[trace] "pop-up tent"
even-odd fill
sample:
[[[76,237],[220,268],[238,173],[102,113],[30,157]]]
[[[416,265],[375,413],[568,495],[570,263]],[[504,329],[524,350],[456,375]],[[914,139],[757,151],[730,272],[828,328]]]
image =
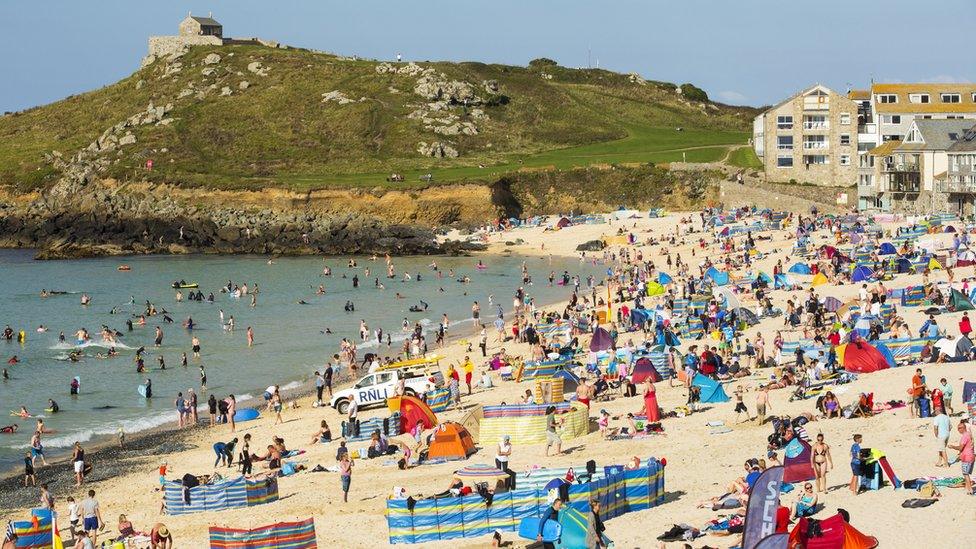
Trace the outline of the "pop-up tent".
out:
[[[796,285],[794,281],[786,274],[783,273],[775,275],[774,289],[787,288],[791,288]]]
[[[435,427],[438,422],[436,417],[430,406],[417,398],[405,395],[399,398],[399,410],[401,426],[401,432],[408,433],[420,421],[426,430]]]
[[[857,342],[839,345],[836,349],[839,364],[847,371],[857,373],[870,373],[896,366],[892,363],[889,363],[888,359],[876,348],[872,345],[864,341],[855,341]]]
[[[439,425],[429,446],[428,453],[428,458],[443,458],[451,460],[460,459],[465,459],[476,450],[472,437],[466,429],[458,423],[448,422]]]
[[[822,273],[818,272],[813,278],[811,282],[812,286],[816,287],[827,283],[828,281],[827,277]]]
[[[649,378],[654,382],[661,381],[661,377],[650,358],[648,357],[641,357],[636,360],[633,365],[632,376],[631,381],[636,384],[644,382],[645,380]]]
[[[812,450],[810,444],[798,437],[796,437],[788,443],[784,449],[784,474],[783,481],[791,483],[801,482],[815,478],[815,474],[811,462],[811,454]]]
[[[715,284],[719,286],[723,286],[729,283],[729,273],[722,271],[720,271],[714,267],[710,267],[705,273],[705,277],[710,279]]]
[[[798,262],[793,265],[789,268],[788,272],[794,274],[806,275],[810,275],[812,271],[810,267],[803,263]]]
[[[646,294],[648,297],[665,294],[665,289],[661,283],[652,281],[647,283],[646,290]]]
[[[897,253],[894,245],[888,242],[885,242],[880,245],[878,249],[878,255],[892,255]]]
[[[811,518],[801,517],[789,535],[788,547],[808,549],[875,549],[879,544],[877,539],[862,533],[846,522],[843,515],[839,513],[831,517],[816,521],[818,534],[814,536],[811,527]]]
[[[605,328],[598,327],[594,330],[590,346],[590,350],[594,352],[603,351],[611,348],[613,344],[613,340],[610,334]]]
[[[823,300],[823,305],[826,310],[830,312],[834,312],[838,310],[843,304],[840,300],[832,296],[828,296]]]
[[[855,268],[852,274],[852,281],[855,282],[867,281],[873,276],[873,272],[868,266],[860,265]]]
[[[943,338],[937,341],[934,345],[940,352],[948,356],[951,361],[962,361],[967,359],[973,347],[973,342],[966,337],[959,337],[953,339],[947,338]]]
[[[696,374],[693,380],[693,385],[701,388],[701,403],[720,403],[727,402],[731,399],[725,392],[721,384],[716,381],[701,374]]]
[[[657,282],[662,285],[669,284],[673,282],[673,278],[668,274],[662,271],[663,272],[659,272]]]
[[[974,308],[972,302],[963,293],[953,288],[950,295],[948,307],[949,311],[954,312],[973,310]]]

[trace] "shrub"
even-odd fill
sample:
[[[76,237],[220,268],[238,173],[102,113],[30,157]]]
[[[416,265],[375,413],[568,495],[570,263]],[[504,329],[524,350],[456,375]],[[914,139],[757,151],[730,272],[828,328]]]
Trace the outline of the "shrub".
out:
[[[689,83],[685,83],[680,86],[681,93],[686,98],[690,100],[703,102],[708,101],[707,93],[703,90]]]
[[[542,58],[533,59],[533,60],[529,62],[529,68],[542,68],[549,67],[558,66],[558,63],[554,60],[547,58],[542,57]]]

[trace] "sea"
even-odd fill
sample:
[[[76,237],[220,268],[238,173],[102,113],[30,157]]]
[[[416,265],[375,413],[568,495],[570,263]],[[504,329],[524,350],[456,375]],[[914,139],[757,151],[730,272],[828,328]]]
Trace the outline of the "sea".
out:
[[[17,433],[0,435],[0,471],[11,471],[22,459],[37,420],[6,415],[24,406],[33,414],[44,417],[46,427],[54,431],[43,438],[46,455],[65,454],[75,441],[86,442],[116,436],[121,429],[128,436],[176,421],[174,397],[192,387],[200,395],[199,365],[206,369],[209,392],[222,398],[231,393],[241,400],[260,396],[268,385],[279,384],[285,390],[302,388],[339,348],[342,337],[358,343],[360,357],[369,351],[392,357],[399,352],[404,338],[403,320],[424,325],[429,346],[433,351],[436,326],[447,313],[452,340],[475,334],[470,307],[478,300],[483,320],[490,324],[498,316],[498,304],[509,321],[515,292],[521,285],[539,307],[568,299],[573,289],[557,283],[564,272],[579,276],[585,292],[589,276],[598,284],[605,274],[605,266],[570,258],[506,256],[452,257],[394,257],[395,278],[389,278],[383,257],[282,257],[193,255],[124,257],[55,261],[35,261],[31,250],[0,250],[0,328],[9,325],[15,333],[13,340],[0,340],[0,357],[9,377],[0,383],[0,426],[18,424]],[[177,302],[173,282],[197,283],[204,296],[214,295],[214,302],[186,300],[190,290],[183,289],[184,301]],[[360,322],[364,320],[372,333],[378,328],[391,335],[392,347],[359,337]],[[229,284],[259,289],[253,308],[250,295],[239,297],[220,290]],[[143,327],[137,322],[148,301],[174,321],[167,324],[161,313],[147,318]],[[152,380],[153,399],[142,398],[137,389],[148,378]],[[103,326],[121,333],[114,344],[101,341]],[[134,356],[141,346],[148,373],[137,373]],[[195,335],[201,341],[201,358],[193,358],[190,339]],[[92,341],[79,345],[74,335],[82,327],[89,332]],[[70,382],[77,376],[81,382],[78,396],[70,395]],[[155,326],[163,329],[163,345],[154,347]],[[61,409],[56,415],[44,411],[53,398]],[[246,329],[253,328],[255,344],[247,347]],[[426,312],[410,312],[423,301],[428,305]],[[115,358],[102,358],[113,345],[118,353]],[[187,368],[180,365],[183,351],[190,357]],[[557,284],[548,286],[550,272],[556,272]],[[195,322],[192,331],[182,326],[189,317]],[[532,280],[523,285],[523,264]],[[230,317],[234,318],[235,330],[225,329]],[[159,369],[158,356],[165,358],[166,370]],[[359,276],[359,288],[352,287],[354,275]],[[82,295],[90,296],[89,305],[82,305]],[[42,290],[59,293],[41,298]],[[356,311],[344,310],[351,301]],[[130,332],[125,320],[134,322]]]

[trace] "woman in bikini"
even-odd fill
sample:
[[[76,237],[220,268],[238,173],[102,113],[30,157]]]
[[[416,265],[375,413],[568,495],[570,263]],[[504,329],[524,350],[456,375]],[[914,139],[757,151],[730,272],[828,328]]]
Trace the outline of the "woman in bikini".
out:
[[[827,485],[826,476],[827,472],[833,468],[832,459],[830,452],[830,447],[824,441],[824,436],[822,433],[817,435],[816,442],[812,445],[811,459],[816,478],[816,486],[817,492],[826,492]]]

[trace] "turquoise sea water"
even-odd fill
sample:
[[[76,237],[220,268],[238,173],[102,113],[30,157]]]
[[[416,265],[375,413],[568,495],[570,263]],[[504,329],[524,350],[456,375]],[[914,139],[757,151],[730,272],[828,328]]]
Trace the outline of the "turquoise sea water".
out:
[[[434,348],[434,327],[447,312],[454,336],[472,332],[471,304],[479,300],[486,323],[495,319],[497,307],[488,305],[489,294],[509,312],[514,291],[522,284],[521,267],[524,260],[534,283],[525,287],[538,305],[569,299],[571,288],[547,285],[549,272],[579,274],[585,289],[588,274],[601,280],[604,268],[569,259],[482,257],[487,269],[477,269],[474,258],[416,257],[394,258],[397,277],[388,280],[384,259],[356,258],[358,268],[348,268],[348,258],[280,258],[270,265],[264,256],[157,256],[61,261],[33,261],[32,252],[0,250],[0,323],[27,334],[24,342],[0,340],[0,355],[11,379],[0,383],[0,425],[19,424],[17,434],[0,434],[0,469],[6,469],[18,462],[29,442],[35,420],[7,416],[7,411],[26,406],[31,413],[47,415],[46,426],[57,431],[43,438],[48,453],[67,450],[73,442],[116,434],[121,427],[128,435],[176,420],[172,402],[178,391],[199,390],[199,363],[206,367],[209,390],[221,398],[233,392],[239,399],[261,394],[266,386],[277,382],[284,388],[297,388],[336,351],[342,336],[358,342],[360,320],[392,334],[393,348],[377,347],[381,355],[396,354],[404,337],[401,320],[426,324],[429,347]],[[176,302],[172,281],[198,282],[204,295],[214,293],[215,302]],[[147,299],[176,321],[167,325],[159,314],[128,332],[124,321],[143,311]],[[102,359],[94,356],[107,350],[100,337],[102,324],[122,333],[116,358]],[[219,289],[230,282],[260,287],[256,307],[251,308],[249,295],[238,300]],[[154,398],[146,401],[136,390],[146,377],[152,378]],[[145,345],[146,374],[136,373],[135,349]],[[77,347],[74,333],[85,327],[95,342]],[[229,332],[220,325],[219,310],[235,318],[236,330]],[[192,359],[190,340],[193,334],[201,340],[202,359]],[[69,396],[69,384],[74,375],[81,378],[80,396]],[[57,400],[62,412],[53,415],[44,413],[49,397]],[[162,347],[153,347],[155,325],[165,331]],[[430,305],[424,314],[407,311],[422,299]],[[374,341],[359,345],[359,355],[378,350]],[[247,348],[246,327],[254,328],[256,344]],[[40,298],[41,289],[64,291],[68,294]],[[198,326],[190,332],[180,325],[189,316]],[[67,360],[69,351],[84,353],[78,363]],[[179,366],[182,351],[190,356],[188,368]],[[344,313],[346,300],[354,301],[356,312]],[[163,355],[168,369],[159,371],[156,357]],[[93,298],[89,306],[80,305],[82,292]],[[429,265],[434,260],[444,276],[440,279]],[[360,277],[360,288],[353,289],[352,275]],[[131,265],[130,272],[117,271],[118,264]],[[377,289],[373,283],[377,276],[387,289]],[[332,276],[322,276],[325,265],[332,267]],[[319,284],[325,285],[325,295],[315,295]],[[455,279],[467,275],[471,282],[464,284]],[[21,362],[5,364],[15,354]],[[44,333],[36,332],[40,324],[50,329]],[[413,278],[405,282],[403,272],[409,272]],[[63,330],[66,342],[58,342]]]

